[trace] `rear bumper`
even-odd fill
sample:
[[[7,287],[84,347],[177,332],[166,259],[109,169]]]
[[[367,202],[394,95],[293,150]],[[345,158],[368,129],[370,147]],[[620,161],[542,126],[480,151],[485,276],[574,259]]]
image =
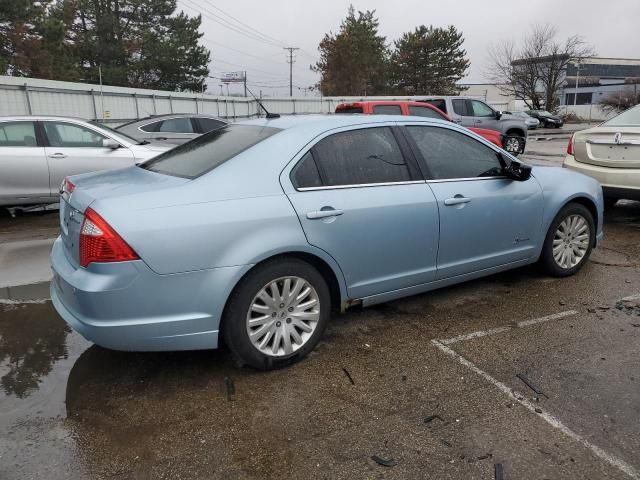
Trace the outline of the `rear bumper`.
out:
[[[115,263],[93,264],[87,269],[74,267],[67,259],[61,239],[56,239],[51,254],[51,263],[54,274],[50,289],[53,305],[64,320],[75,330],[87,339],[101,346],[117,350],[144,351],[189,350],[217,348],[220,318],[227,298],[232,288],[250,266],[221,268],[169,275],[159,275],[152,271],[141,261]]]
[[[603,191],[605,197],[640,200],[640,169],[631,169],[604,167],[575,161],[575,156],[566,155],[563,165],[566,168],[579,172],[595,179],[602,185]]]

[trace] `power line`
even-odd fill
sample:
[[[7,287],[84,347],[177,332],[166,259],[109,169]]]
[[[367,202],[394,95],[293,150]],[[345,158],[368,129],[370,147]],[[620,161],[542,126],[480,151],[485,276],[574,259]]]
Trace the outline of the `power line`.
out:
[[[218,7],[214,5],[208,5],[211,7],[237,22],[239,24],[245,27],[268,40],[273,41],[282,45],[286,45],[286,43],[279,40],[274,37],[267,35],[241,21],[235,17],[229,14]]]
[[[227,20],[209,10],[202,5],[192,2],[192,0],[181,0],[182,2],[186,2],[187,6],[193,10],[205,16],[216,23],[230,30],[257,41],[276,47],[280,48],[282,45],[267,40],[243,28],[233,24]]]

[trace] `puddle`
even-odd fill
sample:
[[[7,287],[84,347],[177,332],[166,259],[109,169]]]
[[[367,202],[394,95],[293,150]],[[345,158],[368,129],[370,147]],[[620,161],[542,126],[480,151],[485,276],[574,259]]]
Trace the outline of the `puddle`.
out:
[[[9,426],[19,418],[29,418],[35,416],[55,417],[65,414],[65,389],[66,379],[76,359],[91,344],[72,331],[58,315],[49,301],[42,299],[19,301],[15,299],[2,299],[0,305],[0,403],[3,407],[0,416],[0,431]]]

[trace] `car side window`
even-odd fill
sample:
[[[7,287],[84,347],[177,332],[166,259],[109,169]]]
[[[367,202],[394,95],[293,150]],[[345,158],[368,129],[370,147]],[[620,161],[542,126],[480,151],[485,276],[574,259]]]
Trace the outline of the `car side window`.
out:
[[[37,142],[34,123],[26,121],[22,121],[18,122],[0,122],[0,147],[37,147]]]
[[[292,182],[295,188],[302,188],[321,187],[323,184],[314,158],[312,152],[307,152],[297,164],[292,171],[291,176]]]
[[[477,100],[470,100],[471,107],[472,113],[473,111],[473,116],[480,117],[492,117],[495,115],[493,110],[489,106],[482,102]]]
[[[469,114],[467,110],[467,101],[464,99],[453,99],[452,102],[454,112],[459,115],[464,116],[468,116]]]
[[[196,117],[203,134],[222,127],[226,124],[224,122],[214,119],[206,117]]]
[[[409,114],[413,116],[427,117],[428,118],[444,119],[444,117],[439,113],[431,108],[418,106],[409,106]]]
[[[434,106],[440,110],[445,113],[447,113],[446,101],[443,99],[436,99],[432,100],[429,100],[425,103],[428,103]]]
[[[408,126],[407,130],[425,161],[433,180],[500,176],[504,173],[496,152],[490,148],[474,139],[460,132],[445,128],[436,127]]]
[[[400,105],[376,105],[373,110],[374,114],[400,115],[402,115],[402,111]]]
[[[320,173],[326,186],[352,185],[407,181],[411,180],[410,172],[391,129],[387,127],[374,127],[337,133],[323,139],[313,149]]]
[[[175,118],[164,120],[159,127],[158,132],[180,133],[192,133],[194,132],[191,120],[189,117],[178,117],[180,118]]]
[[[51,122],[47,121],[43,123],[45,132],[51,146],[56,147],[87,147],[100,148],[104,145],[102,143],[107,137],[89,128],[79,125],[63,122]]]
[[[163,122],[161,121],[158,121],[144,125],[140,127],[141,130],[147,132],[157,132],[160,126]]]

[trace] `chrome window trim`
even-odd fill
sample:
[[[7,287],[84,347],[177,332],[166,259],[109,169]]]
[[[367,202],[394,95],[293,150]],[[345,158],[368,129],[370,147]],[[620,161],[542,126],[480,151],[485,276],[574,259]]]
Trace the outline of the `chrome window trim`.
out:
[[[492,180],[499,179],[508,179],[508,176],[489,176],[485,177],[475,177],[461,178],[443,179],[439,179],[427,180],[426,183],[443,183],[447,182],[470,181]]]
[[[329,190],[372,187],[390,186],[399,185],[422,184],[426,182],[423,180],[416,180],[412,181],[390,182],[386,182],[363,184],[335,185],[335,186],[307,187],[296,188],[296,191],[302,192],[309,191]]]

